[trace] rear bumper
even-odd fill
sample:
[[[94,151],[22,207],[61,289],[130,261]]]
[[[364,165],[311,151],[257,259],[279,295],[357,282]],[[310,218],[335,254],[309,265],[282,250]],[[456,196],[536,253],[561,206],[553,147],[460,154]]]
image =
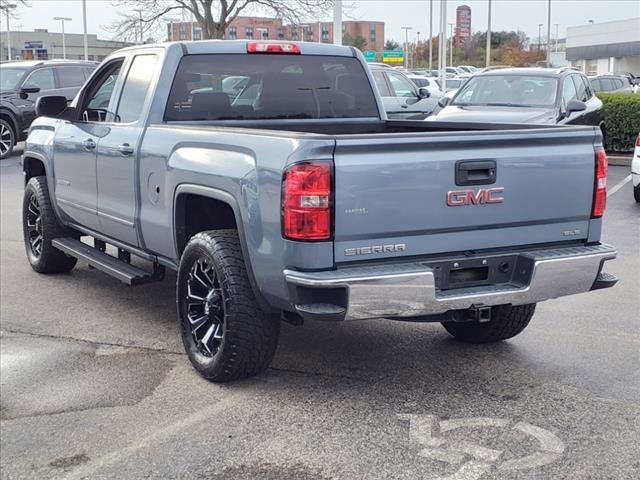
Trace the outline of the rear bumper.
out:
[[[357,319],[384,317],[411,317],[442,314],[449,311],[506,304],[516,305],[534,303],[553,298],[585,292],[598,288],[607,288],[598,282],[603,262],[615,258],[617,252],[613,246],[602,244],[588,246],[577,246],[529,250],[517,253],[517,269],[528,274],[519,277],[516,271],[511,281],[502,284],[443,290],[438,289],[436,272],[424,262],[414,262],[340,268],[332,271],[306,272],[287,270],[283,272],[297,310],[304,318]],[[615,281],[606,284],[611,287]]]

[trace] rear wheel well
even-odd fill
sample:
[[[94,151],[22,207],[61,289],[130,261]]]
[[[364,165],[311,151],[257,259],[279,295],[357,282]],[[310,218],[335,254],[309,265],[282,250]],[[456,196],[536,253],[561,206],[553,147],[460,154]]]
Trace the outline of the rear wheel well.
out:
[[[30,178],[38,176],[46,176],[46,172],[44,164],[41,160],[30,157],[26,157],[28,158],[24,158],[23,167],[25,174],[25,182],[27,182]]]
[[[181,256],[186,245],[191,237],[200,232],[210,230],[233,229],[237,229],[237,224],[234,212],[232,208],[228,203],[212,198],[195,194],[180,194],[176,200],[175,223],[175,232],[178,252]]]

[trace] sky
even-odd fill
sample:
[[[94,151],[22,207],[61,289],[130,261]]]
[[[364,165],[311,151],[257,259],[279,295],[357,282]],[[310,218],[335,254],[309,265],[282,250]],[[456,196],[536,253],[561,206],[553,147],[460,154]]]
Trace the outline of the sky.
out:
[[[385,22],[385,38],[404,42],[403,26],[412,27],[409,39],[414,41],[418,31],[423,39],[429,30],[429,0],[344,0],[345,10],[344,19],[380,20]],[[558,29],[560,38],[566,37],[566,27],[585,24],[592,20],[597,23],[640,16],[640,0],[552,0],[552,37],[555,37],[555,24],[559,24]],[[16,10],[16,17],[11,20],[12,30],[32,30],[36,28],[46,28],[50,31],[60,31],[60,22],[52,19],[56,16],[72,17],[72,21],[66,22],[65,31],[75,33],[82,33],[81,0],[29,0],[30,7],[19,6]],[[522,30],[536,43],[538,34],[538,24],[542,23],[543,43],[546,36],[547,20],[547,0],[492,0],[492,30]],[[118,9],[114,7],[114,2],[107,0],[87,0],[87,20],[89,33],[97,33],[99,38],[110,39],[112,35],[107,28],[109,24],[118,19]],[[472,8],[472,31],[485,31],[487,26],[488,0],[447,0],[447,23],[455,23],[455,8],[464,3]],[[440,0],[433,0],[434,13],[433,32],[437,35]],[[321,20],[332,20],[332,12],[328,12]],[[163,40],[164,30],[156,35],[156,40]],[[2,29],[6,31],[6,23],[4,18],[0,21]]]

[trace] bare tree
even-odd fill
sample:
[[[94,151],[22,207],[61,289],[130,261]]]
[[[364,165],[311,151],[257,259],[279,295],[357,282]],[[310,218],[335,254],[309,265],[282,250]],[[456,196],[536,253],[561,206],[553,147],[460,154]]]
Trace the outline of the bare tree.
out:
[[[12,1],[4,1],[0,2],[0,15],[4,16],[8,13],[10,17],[16,17],[15,10],[15,6],[25,6],[29,7],[30,6],[27,0],[14,0]]]
[[[109,28],[119,40],[135,40],[141,31],[143,36],[156,29],[163,21],[163,16],[183,12],[190,13],[201,28],[203,39],[221,39],[230,23],[241,14],[258,13],[271,14],[294,24],[300,24],[307,20],[316,18],[328,12],[333,3],[333,0],[118,0],[113,4],[117,7],[127,8],[132,13],[122,14],[119,20],[112,24]]]

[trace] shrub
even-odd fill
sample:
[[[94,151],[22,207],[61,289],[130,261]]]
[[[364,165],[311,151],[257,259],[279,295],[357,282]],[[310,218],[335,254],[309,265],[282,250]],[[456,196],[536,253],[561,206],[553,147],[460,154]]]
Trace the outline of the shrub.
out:
[[[627,152],[633,151],[636,138],[640,131],[640,94],[624,93],[598,93],[597,96],[603,101],[605,130],[606,134],[606,147],[606,151]]]

